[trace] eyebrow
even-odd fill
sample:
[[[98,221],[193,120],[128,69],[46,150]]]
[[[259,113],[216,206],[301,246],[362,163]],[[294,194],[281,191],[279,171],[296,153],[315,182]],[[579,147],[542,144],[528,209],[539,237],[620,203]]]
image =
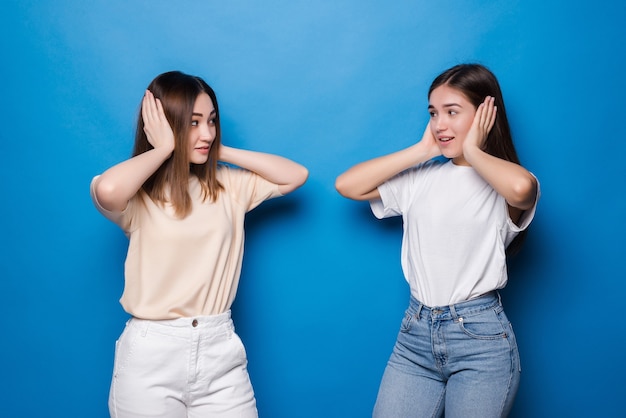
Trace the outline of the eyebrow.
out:
[[[201,117],[204,115],[201,113],[194,112],[193,111],[192,116],[196,116]],[[217,114],[216,113],[216,111],[214,110],[212,110],[209,115],[209,116]]]
[[[443,108],[456,107],[463,107],[459,104],[455,103],[448,103],[450,104],[445,104],[442,106]],[[434,109],[434,106],[429,104],[428,109]]]

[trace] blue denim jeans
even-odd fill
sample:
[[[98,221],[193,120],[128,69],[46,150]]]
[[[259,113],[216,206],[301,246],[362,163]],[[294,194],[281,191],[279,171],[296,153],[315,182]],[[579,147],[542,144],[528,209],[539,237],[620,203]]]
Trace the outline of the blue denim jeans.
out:
[[[504,312],[498,293],[493,292],[476,299],[444,307],[429,307],[412,298],[401,325],[397,340],[383,376],[373,414],[374,418],[440,417],[444,415],[448,417],[478,418],[505,417],[510,411],[518,388],[521,370],[518,349],[512,327]]]

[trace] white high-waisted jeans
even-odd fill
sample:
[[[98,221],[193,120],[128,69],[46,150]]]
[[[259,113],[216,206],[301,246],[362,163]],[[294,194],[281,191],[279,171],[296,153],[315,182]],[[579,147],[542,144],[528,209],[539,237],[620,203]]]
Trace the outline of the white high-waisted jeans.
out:
[[[148,417],[183,418],[217,417],[222,418],[258,418],[256,403],[247,368],[247,358],[242,342],[235,332],[229,311],[219,315],[156,321],[131,318],[116,344],[114,370],[109,397],[109,409],[112,418]]]

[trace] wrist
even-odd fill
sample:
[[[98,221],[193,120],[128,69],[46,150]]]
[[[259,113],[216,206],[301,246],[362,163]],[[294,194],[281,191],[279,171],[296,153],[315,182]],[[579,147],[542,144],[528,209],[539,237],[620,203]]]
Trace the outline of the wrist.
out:
[[[222,144],[220,144],[218,152],[218,160],[224,162],[228,163],[231,162],[231,147],[226,146]]]
[[[464,144],[463,151],[464,158],[471,164],[471,162],[481,154],[484,152],[478,146],[474,144],[470,145],[468,144]]]
[[[442,154],[438,146],[434,145],[432,146],[428,146],[421,141],[413,146],[413,152],[412,154],[416,164],[427,161]]]
[[[163,157],[164,160],[168,159],[173,153],[174,149],[174,146],[166,146],[162,145],[164,146],[155,147],[152,151],[157,154]]]

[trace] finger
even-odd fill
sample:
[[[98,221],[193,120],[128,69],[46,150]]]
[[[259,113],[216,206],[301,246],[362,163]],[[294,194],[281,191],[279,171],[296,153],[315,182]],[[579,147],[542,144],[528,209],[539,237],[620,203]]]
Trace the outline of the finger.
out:
[[[436,142],[435,135],[431,126],[430,121],[427,125],[422,137],[422,140],[433,143]]]
[[[483,129],[487,129],[489,122],[490,121],[493,108],[493,103],[490,96],[487,96],[484,101],[483,112],[483,116],[481,122],[481,126]]]
[[[481,128],[485,129],[487,127],[491,112],[491,108],[489,98],[487,98],[483,106],[483,113],[481,122]]]
[[[142,106],[142,115],[144,118],[144,124],[148,124],[154,121],[155,117],[155,106],[154,97],[152,93],[148,90],[146,90]]]
[[[141,111],[143,122],[144,120],[144,126],[147,122],[148,114],[148,108],[149,104],[148,97],[148,93],[146,92],[143,97],[142,102]]]
[[[482,122],[481,126],[488,132],[493,122],[494,112],[494,98],[490,96],[486,96],[484,104],[484,113]]]
[[[167,121],[164,110],[163,105],[160,99],[156,98],[155,101],[155,110],[158,117],[160,121]]]
[[[483,129],[482,128],[484,124],[485,111],[485,107],[484,102],[480,103],[476,110],[475,118],[474,120],[474,124],[475,128],[479,129]]]
[[[490,132],[493,127],[495,124],[497,112],[497,108],[494,104],[493,108],[487,131]]]
[[[149,107],[151,114],[152,117],[156,120],[158,120],[159,114],[158,105],[159,99],[155,97],[153,93],[149,91]]]
[[[429,135],[429,133],[432,134],[431,126],[430,121],[429,121],[424,130],[422,137],[423,138]]]

